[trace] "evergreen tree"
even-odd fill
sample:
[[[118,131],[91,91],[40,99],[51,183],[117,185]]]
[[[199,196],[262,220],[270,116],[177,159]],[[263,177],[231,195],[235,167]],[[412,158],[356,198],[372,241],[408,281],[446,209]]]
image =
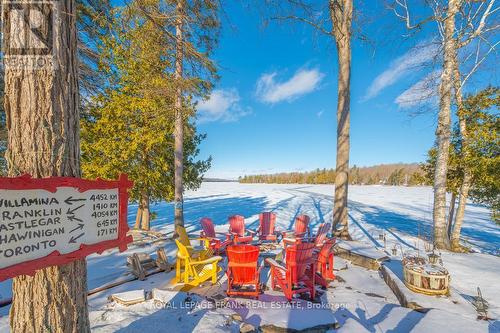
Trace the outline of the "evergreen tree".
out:
[[[217,79],[216,66],[210,58],[211,53],[217,44],[220,29],[219,16],[219,2],[202,0],[135,0],[134,3],[138,5],[150,21],[158,28],[164,32],[164,37],[174,49],[174,58],[172,70],[175,83],[174,105],[175,119],[174,143],[175,185],[174,205],[175,225],[184,225],[183,212],[183,193],[185,189],[183,184],[185,168],[184,162],[185,147],[188,133],[184,133],[184,123],[189,114],[183,114],[183,97],[188,96],[203,98],[207,96],[212,88],[213,81]]]
[[[101,89],[104,85],[103,73],[97,70],[98,64],[100,58],[97,44],[101,37],[108,33],[109,22],[111,18],[111,6],[109,0],[101,0],[97,1],[89,0],[76,0],[76,13],[77,17],[76,26],[78,34],[78,71],[80,98],[80,103],[86,103],[87,99]],[[4,85],[4,74],[3,67],[0,65],[0,175],[4,175],[8,169],[4,155],[6,149],[7,135],[7,130],[5,122],[5,115],[3,107]]]
[[[149,229],[151,212],[149,206],[150,200],[172,200],[174,193],[174,148],[175,92],[176,82],[172,74],[168,69],[172,67],[172,49],[163,29],[159,29],[155,22],[149,20],[142,9],[133,4],[119,10],[115,16],[113,34],[102,39],[102,53],[104,58],[101,64],[102,71],[109,77],[108,88],[92,100],[82,121],[82,135],[83,169],[86,177],[116,178],[119,173],[126,172],[134,182],[130,199],[140,201],[136,222],[136,228]],[[203,173],[210,167],[210,160],[197,161],[198,145],[205,136],[197,134],[193,123],[194,105],[190,97],[186,96],[182,100],[184,135],[184,179],[187,189],[200,186]]]

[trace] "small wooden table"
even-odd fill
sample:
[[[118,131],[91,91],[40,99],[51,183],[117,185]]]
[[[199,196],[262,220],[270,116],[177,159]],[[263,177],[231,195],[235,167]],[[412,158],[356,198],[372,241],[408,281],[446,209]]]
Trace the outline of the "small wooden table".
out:
[[[283,258],[283,248],[277,244],[275,243],[257,243],[259,244],[254,244],[259,247],[260,250],[259,257],[260,260],[264,261],[265,265],[268,266],[268,265],[269,264],[265,263],[265,259],[270,258],[271,258],[277,261],[281,261]]]

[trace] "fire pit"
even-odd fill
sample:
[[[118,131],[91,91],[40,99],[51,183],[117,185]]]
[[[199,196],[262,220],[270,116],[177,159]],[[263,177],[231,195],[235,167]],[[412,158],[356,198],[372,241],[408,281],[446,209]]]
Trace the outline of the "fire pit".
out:
[[[278,261],[282,260],[283,256],[283,248],[277,244],[275,243],[257,243],[259,244],[254,244],[259,247],[260,252],[259,257],[263,260],[270,258],[274,259]]]
[[[448,271],[443,266],[428,262],[425,258],[417,256],[411,255],[409,256],[405,256],[402,261],[404,278],[404,283],[407,288],[415,292],[430,295],[445,295],[449,294],[449,288],[450,276]]]

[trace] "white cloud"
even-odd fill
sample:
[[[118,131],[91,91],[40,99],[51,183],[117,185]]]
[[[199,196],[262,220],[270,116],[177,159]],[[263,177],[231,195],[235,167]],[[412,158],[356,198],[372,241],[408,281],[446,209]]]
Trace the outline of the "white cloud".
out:
[[[256,95],[262,102],[271,103],[275,103],[283,101],[290,101],[317,89],[319,84],[325,75],[317,69],[299,69],[292,77],[286,81],[281,82],[276,79],[277,75],[277,72],[268,73],[261,76],[257,82]]]
[[[324,110],[320,110],[322,111],[317,112],[317,117],[320,118],[321,118],[322,114],[323,116]]]
[[[406,90],[402,93],[395,99],[395,103],[398,104],[399,108],[404,109],[413,107],[425,104],[436,102],[436,98],[438,94],[438,88],[440,80],[441,72],[439,69],[430,73],[421,80]]]
[[[217,121],[228,122],[238,121],[238,119],[251,113],[249,108],[243,108],[240,104],[240,97],[238,91],[233,88],[231,89],[217,89],[213,90],[209,98],[199,102],[197,107],[199,116],[198,121],[200,123]]]
[[[392,85],[411,72],[419,69],[419,67],[432,60],[436,57],[439,45],[435,44],[425,44],[421,43],[407,52],[403,55],[391,62],[390,67],[376,77],[367,90],[363,100],[368,100],[376,96],[384,89]]]

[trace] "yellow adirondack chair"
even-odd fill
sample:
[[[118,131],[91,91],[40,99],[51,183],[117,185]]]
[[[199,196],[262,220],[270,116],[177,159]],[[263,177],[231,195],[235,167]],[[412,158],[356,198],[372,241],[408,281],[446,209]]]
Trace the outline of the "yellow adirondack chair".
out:
[[[217,264],[223,258],[219,256],[214,256],[206,259],[194,260],[191,255],[187,247],[182,244],[178,239],[174,239],[178,248],[176,264],[176,275],[175,282],[177,283],[182,281],[185,284],[197,286],[210,278],[212,283],[216,283],[217,279],[217,274],[220,270]]]
[[[176,226],[176,231],[179,237],[178,238],[181,244],[185,246],[189,253],[192,258],[197,259],[205,259],[213,256],[213,251],[210,247],[210,240],[205,238],[193,238],[193,240],[203,241],[204,245],[203,247],[193,247],[186,231],[185,227],[180,226]]]

